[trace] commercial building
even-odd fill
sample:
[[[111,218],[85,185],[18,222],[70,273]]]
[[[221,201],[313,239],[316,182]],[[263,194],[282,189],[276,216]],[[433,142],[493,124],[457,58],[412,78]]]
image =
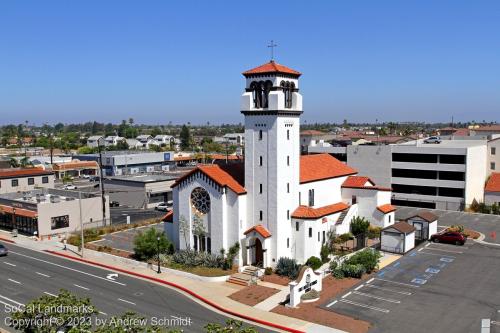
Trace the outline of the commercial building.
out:
[[[109,178],[105,180],[105,187],[110,196],[110,200],[119,202],[120,205],[138,208],[152,208],[163,202],[167,202],[172,201],[172,192],[171,185],[174,184],[176,177],[160,175],[140,174],[138,175],[120,176]]]
[[[44,236],[69,233],[80,229],[80,225],[94,226],[99,223],[102,223],[102,201],[100,196],[84,192],[58,190],[49,188],[43,188],[24,192],[8,193],[0,195],[0,228],[9,231],[17,230],[19,234]],[[109,220],[109,205],[106,203],[105,212],[105,217]]]
[[[104,176],[115,176],[145,173],[168,171],[175,166],[174,156],[173,152],[152,152],[130,151],[110,151],[102,153],[102,164]],[[79,155],[75,155],[74,158],[83,161],[99,161],[99,154],[83,154]]]
[[[33,190],[37,188],[54,188],[54,181],[55,177],[54,172],[44,170],[40,168],[27,168],[23,169],[15,168],[10,168],[6,169],[0,169],[0,194],[7,193]]]
[[[94,176],[99,174],[99,164],[95,161],[87,161],[71,160],[73,161],[62,163],[54,163],[53,167],[52,167],[57,179],[61,179],[65,176],[78,177],[85,175],[90,175]]]

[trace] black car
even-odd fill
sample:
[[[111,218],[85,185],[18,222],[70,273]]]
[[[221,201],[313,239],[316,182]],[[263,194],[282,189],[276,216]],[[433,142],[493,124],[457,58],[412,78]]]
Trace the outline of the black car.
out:
[[[8,254],[8,250],[4,245],[0,244],[0,256],[7,256]]]
[[[119,207],[120,205],[121,204],[117,201],[111,201],[110,203],[110,207]]]

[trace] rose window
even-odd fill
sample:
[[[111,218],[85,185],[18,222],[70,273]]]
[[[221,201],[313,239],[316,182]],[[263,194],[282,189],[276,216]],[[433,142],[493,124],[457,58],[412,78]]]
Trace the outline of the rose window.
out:
[[[191,203],[194,208],[200,213],[203,214],[207,214],[210,210],[210,197],[208,192],[204,189],[200,187],[197,187],[192,191],[191,196]]]

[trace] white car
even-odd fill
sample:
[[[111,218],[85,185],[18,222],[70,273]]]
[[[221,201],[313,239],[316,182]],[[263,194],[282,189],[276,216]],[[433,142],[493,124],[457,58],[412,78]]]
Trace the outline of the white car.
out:
[[[78,188],[74,185],[72,184],[68,184],[64,186],[63,189],[66,190],[75,190]]]
[[[155,210],[167,212],[168,211],[171,209],[169,205],[166,203],[161,203],[155,207]]]
[[[436,136],[432,136],[424,140],[424,143],[430,143],[428,144],[432,143],[437,144],[441,143],[441,141],[440,137]]]

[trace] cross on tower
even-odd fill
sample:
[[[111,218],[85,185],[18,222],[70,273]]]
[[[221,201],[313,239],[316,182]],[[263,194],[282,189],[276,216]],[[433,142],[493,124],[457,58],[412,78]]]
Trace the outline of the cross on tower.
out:
[[[271,44],[266,47],[271,48],[271,61],[274,61],[274,48],[278,46],[279,45],[275,44],[273,40],[271,40],[270,43]]]

